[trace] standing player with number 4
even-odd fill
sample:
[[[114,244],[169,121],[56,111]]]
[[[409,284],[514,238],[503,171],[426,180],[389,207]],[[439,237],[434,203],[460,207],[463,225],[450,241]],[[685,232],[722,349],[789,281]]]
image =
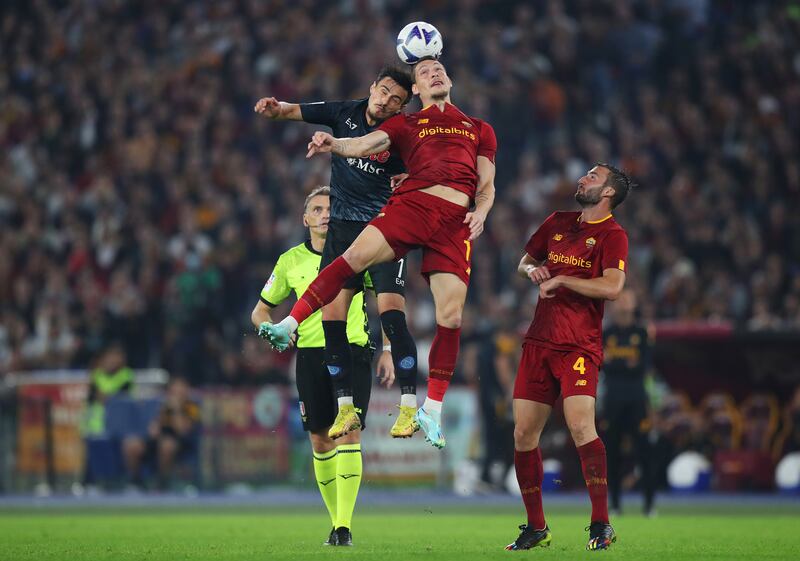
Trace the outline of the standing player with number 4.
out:
[[[472,244],[483,230],[485,220],[494,200],[495,155],[497,143],[494,131],[488,123],[463,113],[450,102],[451,81],[443,65],[433,58],[420,60],[413,68],[414,92],[419,94],[423,109],[415,114],[394,116],[386,121],[375,131],[357,138],[336,138],[324,132],[314,133],[307,157],[326,152],[349,158],[364,157],[391,149],[401,157],[410,175],[394,192],[387,204],[343,254],[324,269],[294,306],[289,316],[277,324],[264,326],[271,343],[277,348],[285,348],[298,324],[321,306],[331,301],[347,281],[369,267],[401,258],[414,248],[423,249],[422,271],[429,283],[435,304],[437,328],[429,356],[429,381],[427,398],[414,417],[434,447],[443,448],[446,442],[441,430],[442,401],[453,374],[458,354],[462,313],[469,279]]]
[[[580,179],[575,197],[583,212],[557,212],[548,217],[526,244],[517,272],[539,286],[540,295],[534,318],[526,335],[513,393],[515,457],[516,473],[528,519],[516,541],[505,548],[511,551],[549,545],[552,538],[544,517],[541,490],[543,470],[539,439],[556,399],[562,394],[564,415],[581,460],[582,470],[592,504],[589,550],[607,549],[617,539],[608,517],[606,450],[595,428],[595,403],[599,366],[602,362],[602,323],[604,300],[616,300],[624,287],[628,246],[627,233],[614,219],[611,211],[624,201],[632,184],[623,172],[608,164],[598,163]]]
[[[331,163],[331,216],[322,256],[321,269],[325,267],[341,255],[376,215],[390,197],[394,176],[402,177],[404,169],[401,159],[386,149],[357,157],[333,156]],[[369,97],[357,100],[305,103],[285,103],[270,97],[260,98],[255,107],[256,112],[274,120],[293,120],[329,126],[337,136],[358,137],[376,129],[382,122],[400,112],[412,96],[411,78],[407,72],[391,67],[384,67],[369,88]],[[414,419],[416,408],[417,357],[416,346],[406,324],[404,290],[406,271],[405,260],[376,264],[367,268],[377,297],[377,306],[384,333],[390,344],[384,346],[384,352],[390,351],[401,391],[400,412],[389,433],[396,438],[410,438],[419,427]],[[347,312],[356,293],[364,288],[364,273],[349,279],[322,309],[322,322],[325,339],[325,360],[337,396],[338,413],[328,433],[331,438],[337,439],[361,427],[364,415],[353,402],[353,357],[347,338]]]

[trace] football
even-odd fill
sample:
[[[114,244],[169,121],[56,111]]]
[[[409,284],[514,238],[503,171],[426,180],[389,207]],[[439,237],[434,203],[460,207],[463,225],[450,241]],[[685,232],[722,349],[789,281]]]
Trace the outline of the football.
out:
[[[441,54],[443,49],[443,41],[442,36],[436,27],[426,22],[418,21],[407,24],[399,33],[397,39],[397,54],[402,61],[407,64],[414,64],[423,58],[428,57],[438,58]]]

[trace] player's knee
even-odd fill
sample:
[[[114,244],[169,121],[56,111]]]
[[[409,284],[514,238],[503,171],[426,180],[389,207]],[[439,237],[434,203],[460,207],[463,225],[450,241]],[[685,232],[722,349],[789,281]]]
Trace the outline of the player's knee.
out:
[[[354,271],[359,272],[367,268],[371,263],[371,256],[360,247],[357,245],[352,245],[344,252],[342,256],[348,264]]]
[[[452,305],[443,307],[443,308],[438,315],[437,319],[437,323],[442,326],[451,329],[457,329],[461,328],[462,322],[462,315],[463,307]]]
[[[345,302],[340,302],[338,299],[333,302],[322,307],[322,316],[323,322],[328,321],[346,321],[347,318],[348,306]]]
[[[328,435],[328,429],[323,429],[325,430],[309,432],[309,437],[313,451],[317,453],[324,453],[328,452],[336,447],[336,443]]]
[[[335,446],[343,444],[360,444],[361,440],[361,430],[357,429],[348,433],[336,441],[331,441]]]
[[[388,312],[394,311],[402,313],[404,316],[405,304],[405,299],[403,295],[394,293],[382,293],[377,295],[377,307],[381,316]]]
[[[515,448],[518,450],[530,450],[538,447],[539,441],[539,433],[532,425],[516,424],[514,430],[514,438]]]
[[[567,425],[573,439],[578,446],[596,438],[596,431],[594,423],[594,419],[581,417],[576,419],[571,419],[567,421]]]
[[[413,340],[408,329],[406,319],[405,312],[398,310],[390,310],[382,313],[380,316],[382,326],[385,333],[394,347],[399,344],[405,345],[410,339],[413,346]]]
[[[447,316],[443,320],[441,324],[445,327],[452,329],[460,329],[462,325],[462,316],[460,311]]]

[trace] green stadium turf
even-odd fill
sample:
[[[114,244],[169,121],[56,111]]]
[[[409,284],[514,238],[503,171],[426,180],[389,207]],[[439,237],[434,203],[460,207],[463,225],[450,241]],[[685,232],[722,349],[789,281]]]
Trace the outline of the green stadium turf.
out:
[[[517,526],[522,520],[520,508],[468,506],[442,508],[404,507],[395,511],[382,507],[365,507],[357,511],[353,530],[355,546],[351,548],[325,547],[320,544],[328,534],[327,518],[317,509],[266,509],[208,508],[193,510],[158,509],[0,510],[0,560],[116,561],[197,560],[348,559],[377,561],[503,559],[518,556],[546,559],[576,559],[600,555],[617,559],[658,560],[799,559],[800,545],[800,518],[796,509],[719,509],[663,510],[653,520],[632,514],[613,520],[619,539],[610,552],[585,552],[587,515],[573,509],[552,511],[547,519],[555,536],[551,548],[522,552],[507,552],[502,549],[518,535]]]

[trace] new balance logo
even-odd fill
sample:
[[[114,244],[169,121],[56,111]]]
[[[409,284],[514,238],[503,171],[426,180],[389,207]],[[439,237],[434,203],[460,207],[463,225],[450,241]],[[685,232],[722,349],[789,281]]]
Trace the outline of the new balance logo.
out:
[[[539,493],[541,492],[541,490],[539,486],[532,486],[534,487],[525,488],[521,488],[521,494],[524,495]]]
[[[335,478],[334,478],[324,481],[319,481],[320,484],[324,486],[326,486],[331,483],[335,481]]]
[[[580,379],[576,381],[575,386],[586,386],[587,384],[587,380],[585,379]]]
[[[346,480],[353,477],[359,477],[359,474],[341,474],[338,476]]]

